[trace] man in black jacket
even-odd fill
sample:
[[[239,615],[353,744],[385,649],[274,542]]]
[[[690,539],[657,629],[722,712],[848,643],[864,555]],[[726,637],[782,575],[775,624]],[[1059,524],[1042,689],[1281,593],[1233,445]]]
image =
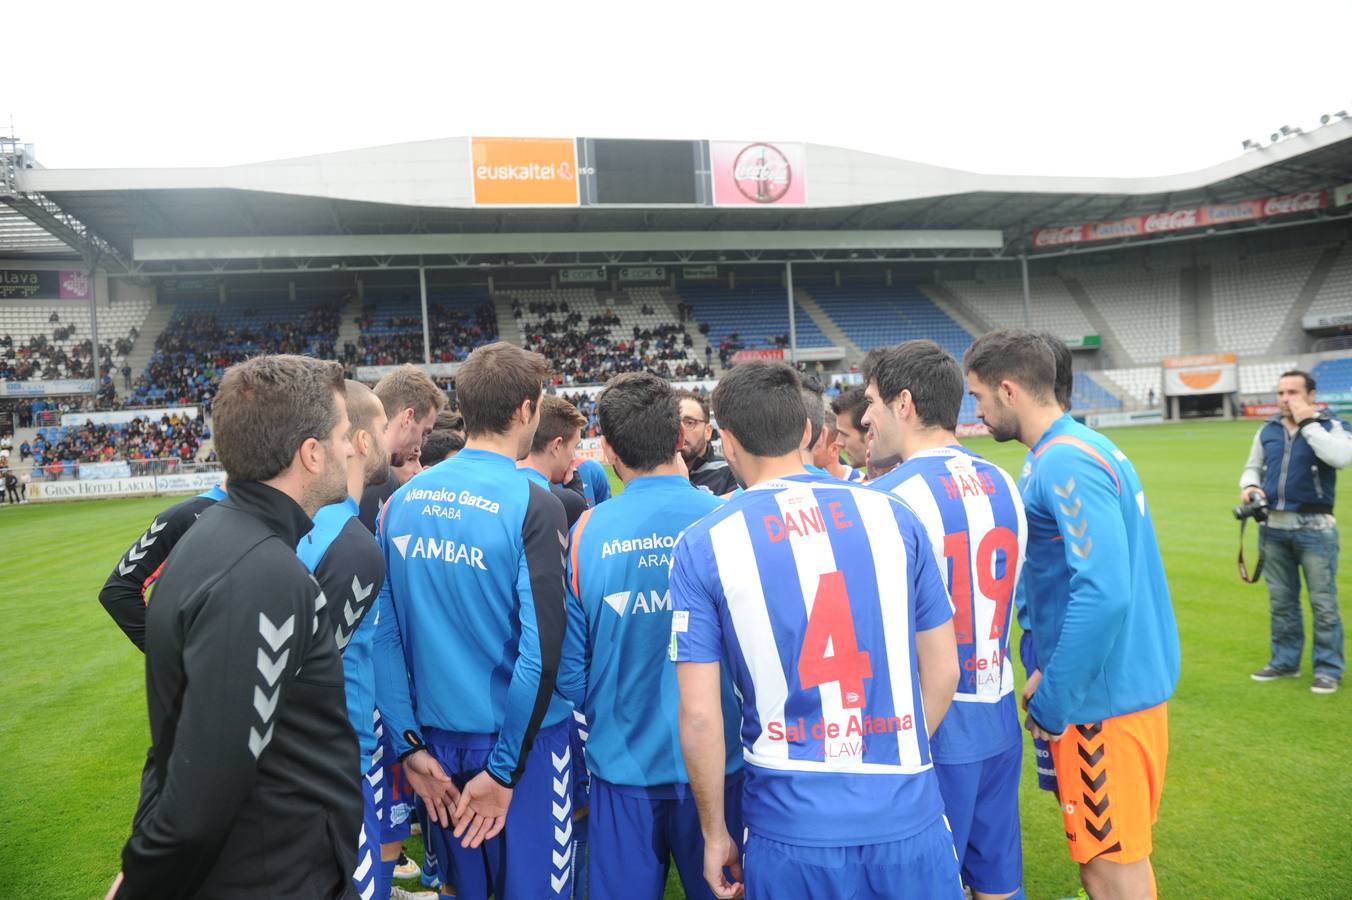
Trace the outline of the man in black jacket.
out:
[[[229,496],[208,510],[178,543],[158,582],[146,622],[147,690],[153,758],[110,898],[353,898],[352,880],[362,807],[357,743],[346,712],[342,666],[324,594],[296,556],[296,546],[318,508],[346,496],[346,462],[351,455],[342,371],[336,363],[282,355],[258,357],[228,369],[214,401],[216,444],[230,483]]]
[[[683,442],[680,451],[689,471],[690,481],[695,486],[721,497],[739,487],[736,478],[724,459],[716,452],[710,443],[713,431],[707,400],[692,391],[682,391],[677,393],[679,398]]]

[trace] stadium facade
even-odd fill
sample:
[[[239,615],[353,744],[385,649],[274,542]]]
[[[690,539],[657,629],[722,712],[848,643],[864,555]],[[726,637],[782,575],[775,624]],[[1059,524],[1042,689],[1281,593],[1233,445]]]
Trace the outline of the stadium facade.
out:
[[[0,331],[23,336],[48,308],[85,309],[90,331],[142,317],[134,347],[117,361],[139,372],[155,357],[157,336],[188,314],[299,316],[314,303],[340,303],[343,320],[333,344],[401,330],[422,332],[407,360],[455,370],[436,332],[442,312],[492,305],[498,335],[519,340],[549,321],[531,307],[558,300],[583,314],[612,314],[617,335],[670,321],[700,326],[690,359],[783,354],[831,372],[848,372],[870,346],[929,336],[956,353],[986,328],[1017,324],[1051,330],[1077,349],[1077,406],[1122,412],[1171,400],[1170,413],[1204,412],[1222,396],[1266,394],[1281,366],[1319,363],[1352,344],[1352,119],[1344,118],[1196,172],[1148,178],[1009,177],[970,173],[827,146],[770,141],[451,138],[222,168],[47,170],[23,144],[0,146]],[[10,394],[70,392],[49,377],[6,389]],[[1352,367],[1331,359],[1332,387],[1352,390]]]

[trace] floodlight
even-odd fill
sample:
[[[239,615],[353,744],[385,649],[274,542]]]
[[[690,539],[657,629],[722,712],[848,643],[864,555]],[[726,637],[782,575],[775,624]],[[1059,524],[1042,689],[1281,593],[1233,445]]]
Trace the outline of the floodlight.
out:
[[[1249,139],[1245,139],[1242,144],[1243,150],[1247,151],[1261,149],[1262,147],[1261,143]]]
[[[1339,110],[1331,115],[1329,114],[1321,114],[1320,121],[1321,126],[1328,125],[1335,118],[1340,119],[1346,119],[1349,115],[1346,110]]]
[[[1281,140],[1281,134],[1275,132],[1270,135],[1270,142],[1275,143]]]
[[[1283,125],[1280,129],[1281,134],[1284,136],[1289,136],[1303,133],[1299,127],[1294,127]]]

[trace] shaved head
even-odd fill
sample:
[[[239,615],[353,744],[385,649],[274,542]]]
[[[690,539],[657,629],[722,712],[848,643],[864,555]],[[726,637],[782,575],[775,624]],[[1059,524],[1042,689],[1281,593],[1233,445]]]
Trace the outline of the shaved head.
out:
[[[351,423],[351,433],[361,430],[373,433],[376,418],[385,411],[380,399],[370,387],[357,381],[349,379],[345,381],[347,392],[349,419]]]

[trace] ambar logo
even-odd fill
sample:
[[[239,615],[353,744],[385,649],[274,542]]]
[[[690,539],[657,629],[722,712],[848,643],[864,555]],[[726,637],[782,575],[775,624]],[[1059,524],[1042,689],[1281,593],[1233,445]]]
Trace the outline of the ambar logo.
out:
[[[481,205],[577,205],[579,201],[575,139],[471,138],[471,173],[475,203]]]

